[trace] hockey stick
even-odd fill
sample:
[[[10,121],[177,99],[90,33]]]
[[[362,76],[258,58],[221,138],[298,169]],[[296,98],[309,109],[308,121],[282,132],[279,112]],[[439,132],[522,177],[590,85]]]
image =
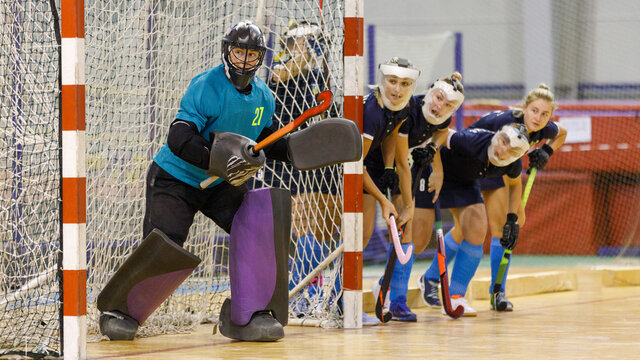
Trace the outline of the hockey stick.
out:
[[[436,233],[438,242],[437,247],[437,252],[438,264],[440,275],[440,282],[443,306],[447,315],[454,319],[460,318],[464,311],[464,306],[458,305],[456,309],[452,308],[450,295],[449,292],[449,283],[447,274],[445,244],[444,246],[442,223],[440,211],[439,199],[435,205],[434,212],[435,210],[435,217]]]
[[[320,103],[316,106],[308,109],[301,114],[298,118],[279,129],[257,144],[255,145],[253,149],[256,153],[294,130],[312,117],[320,114],[328,109],[331,103],[332,97],[332,93],[328,89],[318,94],[317,99]],[[202,181],[199,185],[200,189],[204,189],[219,178],[216,176],[212,176]]]
[[[390,311],[383,315],[384,304],[390,285],[390,283],[398,256],[396,244],[394,243],[395,250],[390,253],[388,261],[386,265],[381,284],[380,290],[378,294],[373,294],[376,298],[376,302],[375,313],[377,318],[383,323],[390,321],[392,317]],[[418,169],[412,189],[412,197],[415,195],[422,173],[426,167],[426,163]],[[388,191],[387,195],[390,201],[391,199],[391,194],[389,189]],[[408,252],[410,258],[413,247],[412,246]],[[400,244],[400,253],[402,253],[402,249]],[[399,233],[396,228],[395,234]]]
[[[494,286],[492,290],[492,298],[496,294],[501,291],[502,287],[503,279],[507,267],[509,263],[512,250],[505,249],[499,267]],[[523,193],[522,203],[523,209],[526,205],[536,174],[537,170],[536,168],[532,168]],[[496,306],[496,309],[500,311],[505,310],[504,308],[498,309],[497,305],[494,301],[494,306]]]

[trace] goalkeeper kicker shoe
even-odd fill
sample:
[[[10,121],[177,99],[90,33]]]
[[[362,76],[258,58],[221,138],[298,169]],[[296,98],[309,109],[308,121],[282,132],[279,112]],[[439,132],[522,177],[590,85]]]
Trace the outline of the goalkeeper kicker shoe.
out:
[[[493,310],[502,312],[503,311],[513,311],[513,305],[506,297],[505,293],[501,291],[502,292],[493,293],[491,296],[491,309]]]
[[[429,307],[438,308],[442,306],[438,293],[439,282],[426,279],[423,274],[419,279],[418,283],[421,293],[423,302]]]
[[[224,302],[221,309],[219,317],[219,327],[220,333],[226,337],[242,341],[265,342],[275,341],[284,337],[284,331],[283,327],[273,316],[269,311],[259,311],[254,313],[248,324],[241,326],[236,324],[231,320],[230,311],[230,300],[228,297]]]
[[[99,319],[99,324],[100,332],[111,340],[133,340],[137,331],[139,324],[135,319],[118,311],[108,311],[101,313]]]

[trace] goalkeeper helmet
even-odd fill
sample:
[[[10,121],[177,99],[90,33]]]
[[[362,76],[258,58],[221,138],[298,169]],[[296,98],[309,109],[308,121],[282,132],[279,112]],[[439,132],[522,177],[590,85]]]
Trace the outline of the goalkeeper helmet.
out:
[[[222,59],[225,68],[225,72],[235,87],[240,91],[245,89],[249,84],[251,79],[262,64],[266,50],[266,44],[264,36],[259,27],[250,21],[245,21],[240,22],[228,29],[222,40]]]

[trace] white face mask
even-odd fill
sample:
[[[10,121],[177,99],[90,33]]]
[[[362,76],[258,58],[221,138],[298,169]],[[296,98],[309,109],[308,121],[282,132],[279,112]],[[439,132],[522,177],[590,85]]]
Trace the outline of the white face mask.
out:
[[[520,132],[511,126],[505,125],[497,132],[496,132],[492,138],[491,143],[488,149],[488,156],[490,163],[498,167],[504,167],[514,162],[523,156],[528,150],[530,145],[526,137]],[[510,156],[504,159],[500,159],[495,155],[495,150],[498,145],[498,140],[502,135],[500,134],[506,134],[509,139],[510,149],[517,152],[515,156],[509,152]]]
[[[426,121],[433,125],[439,125],[446,121],[461,105],[464,100],[464,95],[459,91],[455,90],[451,84],[438,79],[428,91],[424,98],[423,103],[422,110]],[[455,102],[456,106],[450,110],[440,114],[436,118],[431,112],[431,106],[433,102],[433,96],[438,91],[444,92],[447,102]]]
[[[399,66],[396,64],[379,64],[378,75],[378,85],[384,107],[392,111],[398,111],[404,109],[408,104],[417,84],[417,80],[420,74],[419,70],[411,68]],[[390,76],[395,75],[400,81],[403,79],[409,79],[413,81],[412,86],[408,89],[406,97],[400,104],[394,105],[391,102],[387,97],[385,90],[385,86],[386,76]]]

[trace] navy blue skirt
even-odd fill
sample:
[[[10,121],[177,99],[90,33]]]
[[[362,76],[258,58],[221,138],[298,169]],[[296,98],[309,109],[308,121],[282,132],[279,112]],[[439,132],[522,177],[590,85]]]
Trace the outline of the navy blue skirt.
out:
[[[502,176],[496,176],[498,177],[494,177],[479,179],[478,182],[482,191],[489,190],[495,190],[504,187],[505,185],[504,181]]]
[[[440,207],[444,209],[463,207],[479,203],[483,203],[480,187],[477,181],[463,182],[447,181],[446,174],[439,196]],[[434,192],[428,192],[428,178],[432,172],[430,168],[423,172],[416,193],[416,208],[429,209],[434,209],[433,198]]]

